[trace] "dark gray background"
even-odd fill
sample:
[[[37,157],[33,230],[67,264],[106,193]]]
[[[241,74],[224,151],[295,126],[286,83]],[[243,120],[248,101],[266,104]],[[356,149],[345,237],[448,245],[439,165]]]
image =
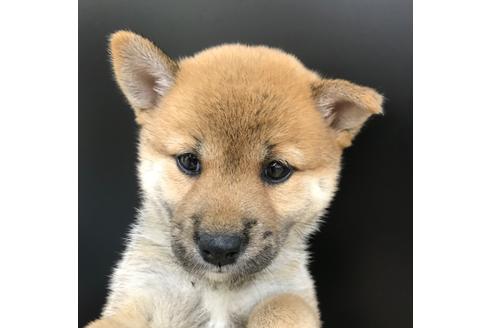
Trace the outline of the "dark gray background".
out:
[[[136,128],[131,111],[113,81],[106,51],[108,34],[119,29],[130,29],[149,37],[169,55],[175,57],[186,56],[204,48],[226,42],[239,42],[279,47],[298,56],[307,66],[327,76],[347,79],[376,88],[386,96],[385,115],[371,120],[345,155],[340,189],[321,230],[313,239],[312,250],[314,254],[311,269],[316,281],[322,316],[327,327],[404,328],[412,326],[412,4],[410,0],[265,1],[211,0],[176,1],[80,0],[79,5],[79,327],[97,317],[104,303],[109,274],[123,249],[124,239],[139,203],[135,172]]]

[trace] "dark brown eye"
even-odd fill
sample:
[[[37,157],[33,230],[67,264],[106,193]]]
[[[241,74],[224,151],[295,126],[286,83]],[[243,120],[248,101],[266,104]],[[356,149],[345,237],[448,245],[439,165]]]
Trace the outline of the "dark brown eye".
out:
[[[291,175],[293,171],[291,167],[286,164],[279,161],[272,161],[267,164],[264,168],[262,174],[263,180],[268,183],[275,184],[283,182],[287,180]]]
[[[176,158],[178,168],[184,173],[188,175],[193,176],[200,174],[201,168],[200,162],[196,155],[195,155],[191,153],[184,153],[186,154],[178,155]]]

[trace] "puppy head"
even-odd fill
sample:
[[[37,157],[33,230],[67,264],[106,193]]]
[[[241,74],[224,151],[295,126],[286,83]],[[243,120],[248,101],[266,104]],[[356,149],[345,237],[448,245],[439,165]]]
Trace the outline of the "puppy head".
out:
[[[369,116],[381,113],[382,97],[373,90],[341,80],[328,80],[307,69],[294,57],[276,49],[238,45],[225,45],[208,49],[178,62],[171,59],[148,40],[130,32],[118,32],[111,36],[110,48],[116,80],[135,112],[137,121],[141,128],[139,148],[140,160],[139,171],[145,201],[167,208],[168,214],[155,229],[170,230],[171,240],[161,240],[171,245],[175,255],[186,269],[215,279],[252,274],[268,266],[282,247],[302,247],[304,238],[315,230],[318,221],[335,192],[343,148],[348,146]]]

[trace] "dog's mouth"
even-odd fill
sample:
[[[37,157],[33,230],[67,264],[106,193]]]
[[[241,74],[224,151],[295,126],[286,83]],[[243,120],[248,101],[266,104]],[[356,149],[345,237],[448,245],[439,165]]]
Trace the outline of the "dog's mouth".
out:
[[[188,248],[179,240],[174,239],[171,244],[174,255],[177,261],[185,270],[194,275],[208,278],[212,280],[243,280],[247,277],[262,271],[271,264],[278,252],[278,248],[271,244],[260,247],[251,247],[244,250],[234,262],[228,263],[211,263],[207,262],[196,248]]]

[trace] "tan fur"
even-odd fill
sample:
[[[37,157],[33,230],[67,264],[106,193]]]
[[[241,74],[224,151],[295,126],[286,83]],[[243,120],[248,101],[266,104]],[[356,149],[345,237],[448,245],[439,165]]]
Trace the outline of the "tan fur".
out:
[[[102,318],[90,327],[236,327],[318,327],[320,323],[313,282],[307,269],[306,239],[316,228],[336,189],[343,148],[347,147],[370,115],[381,112],[382,97],[373,90],[344,81],[323,79],[303,66],[296,58],[281,51],[261,46],[227,45],[211,48],[178,62],[172,60],[149,41],[130,32],[122,31],[111,36],[110,48],[116,80],[133,108],[141,128],[139,143],[139,176],[142,188],[143,204],[137,221],[130,235],[128,246],[112,278],[111,290]],[[221,233],[248,232],[249,244],[236,264],[217,268],[203,261],[197,252],[194,237],[197,230]],[[293,175],[282,184],[268,185],[260,177],[263,165],[270,160],[282,160],[295,168]],[[198,153],[202,164],[202,173],[197,177],[186,176],[176,166],[175,156],[187,152]]]
[[[253,310],[248,321],[247,328],[264,328],[279,327],[286,328],[309,327],[315,327],[320,325],[319,319],[319,315],[315,309],[307,304],[301,297],[291,294],[284,294],[271,297],[259,303]]]

